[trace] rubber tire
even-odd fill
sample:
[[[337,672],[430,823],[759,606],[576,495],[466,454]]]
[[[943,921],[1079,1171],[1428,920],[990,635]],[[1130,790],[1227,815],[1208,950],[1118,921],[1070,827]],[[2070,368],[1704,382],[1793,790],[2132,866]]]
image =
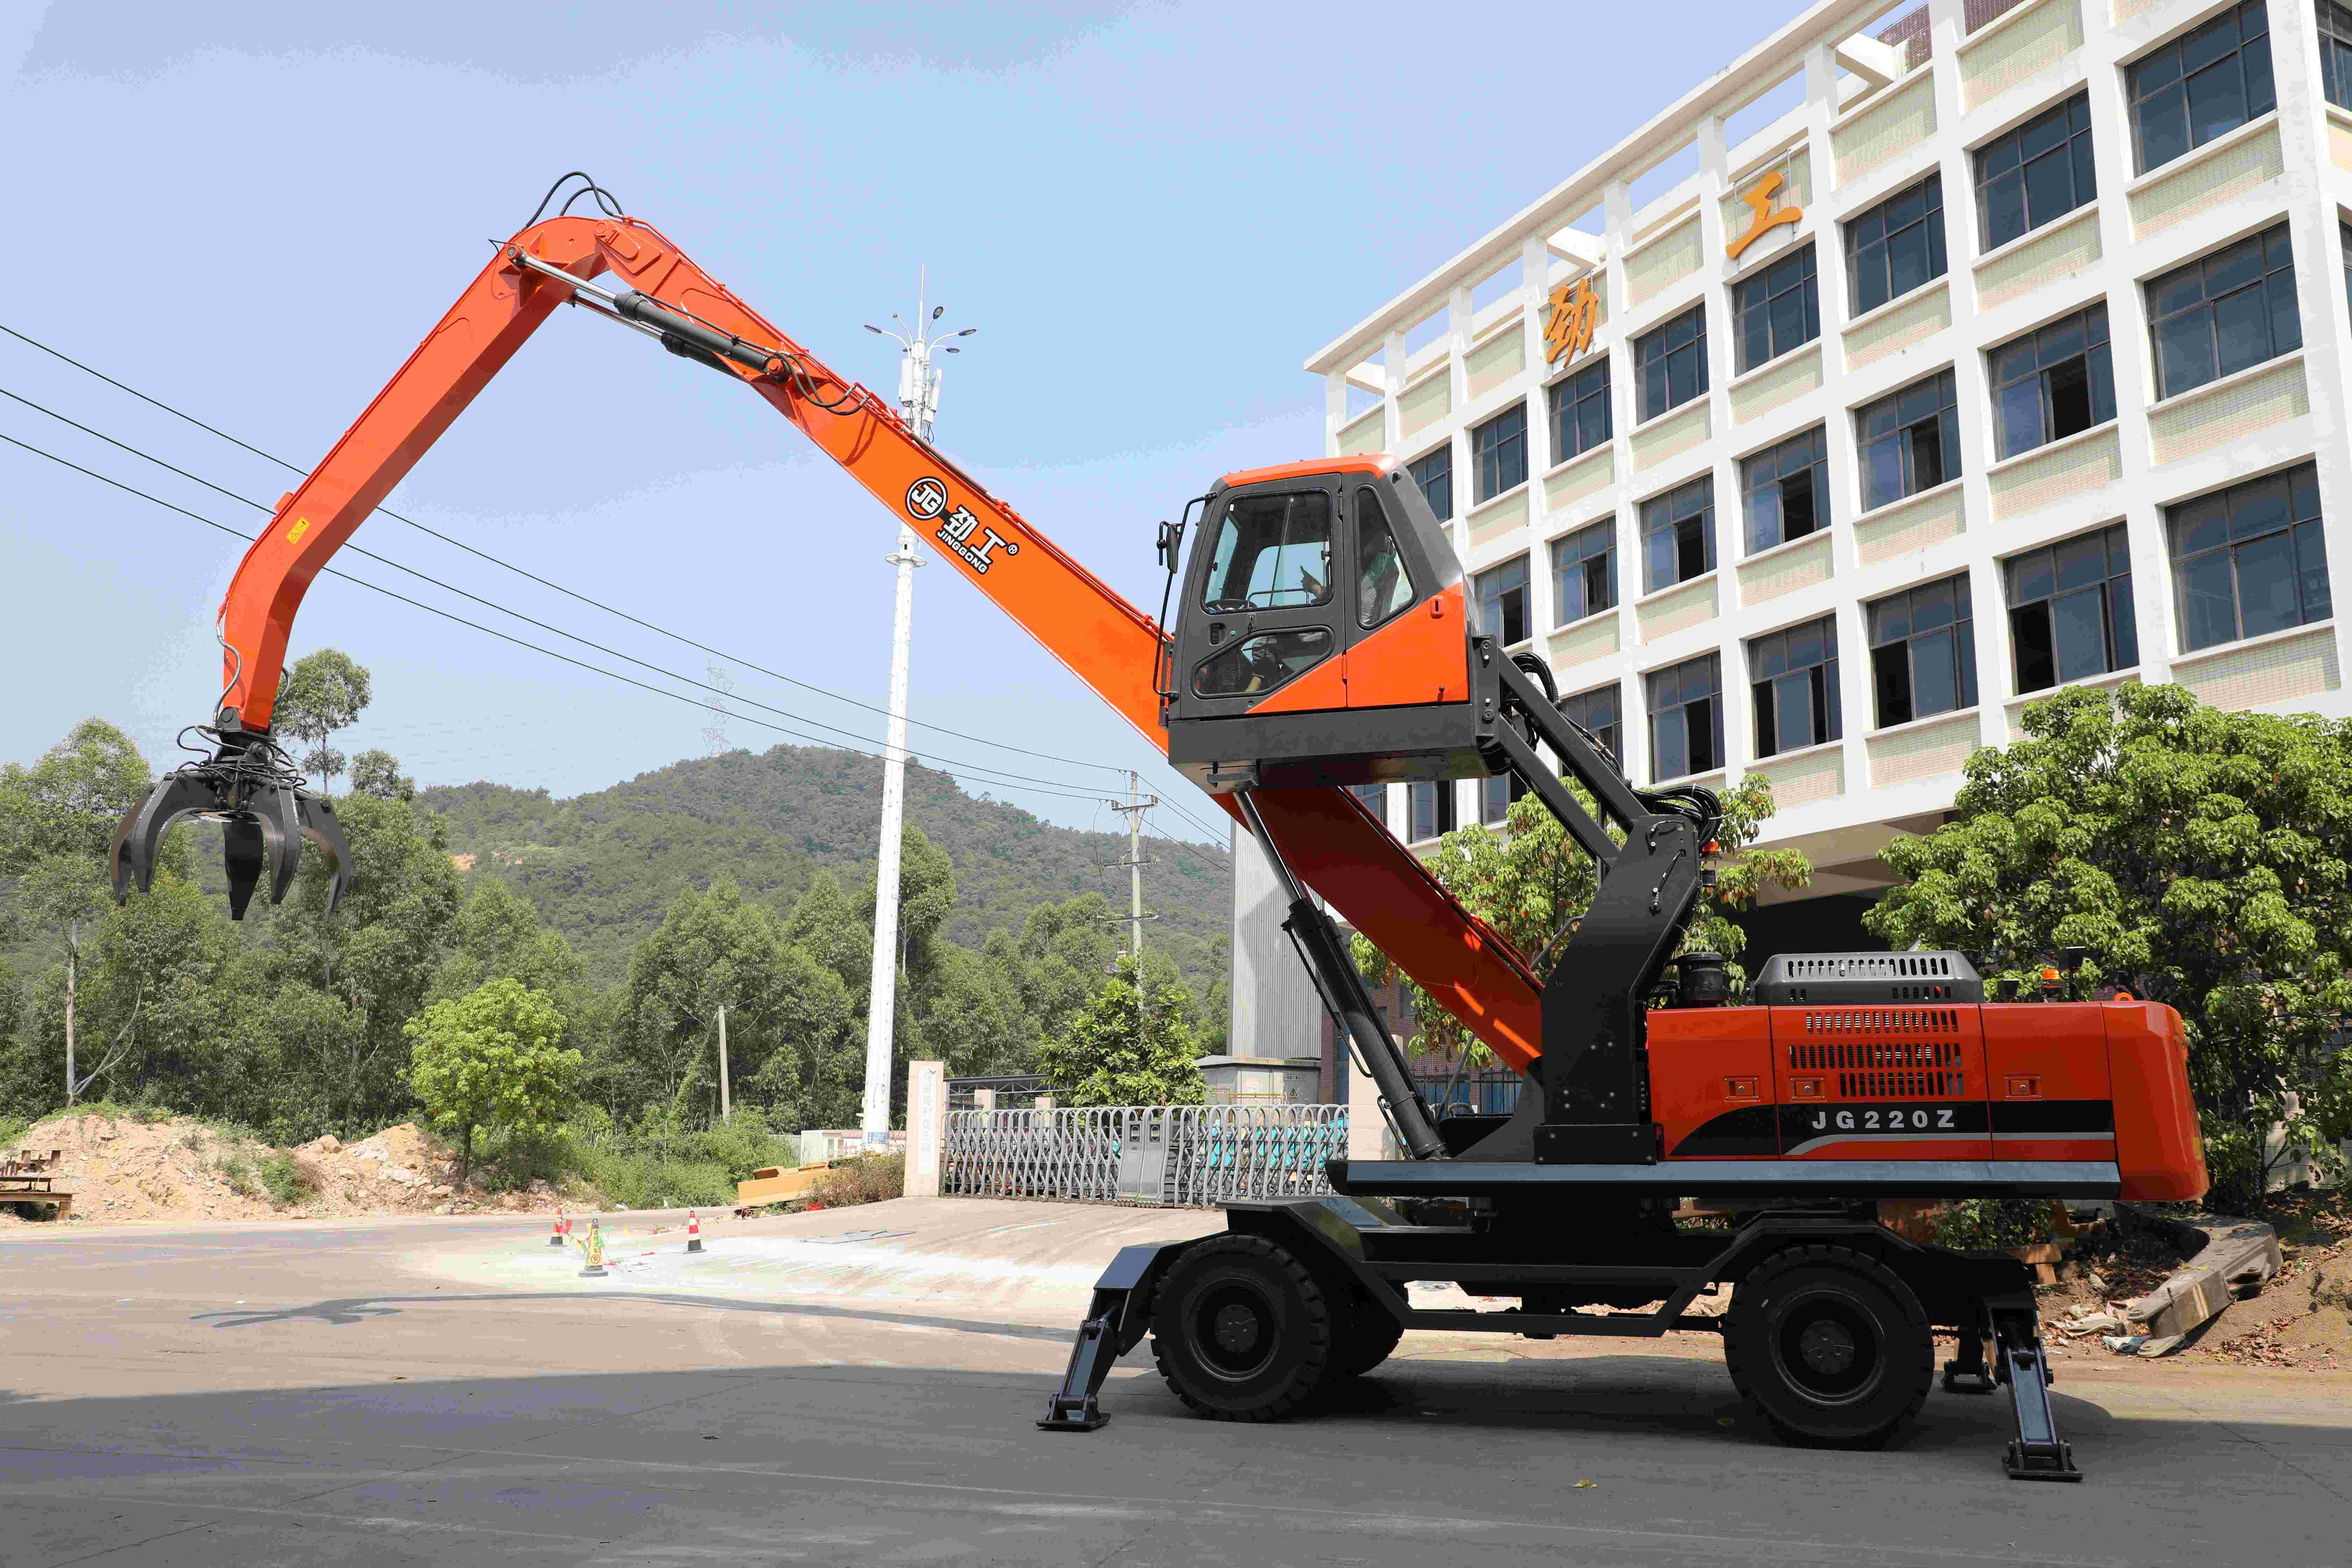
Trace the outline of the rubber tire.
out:
[[[1182,1403],[1195,1414],[1213,1420],[1263,1422],[1280,1419],[1308,1403],[1332,1373],[1333,1317],[1328,1298],[1308,1269],[1286,1249],[1260,1237],[1229,1233],[1197,1244],[1180,1258],[1154,1295],[1152,1346],[1158,1370]],[[1242,1305],[1259,1318],[1265,1350],[1255,1362],[1202,1342],[1222,1307]]]
[[[1337,1325],[1331,1373],[1343,1378],[1360,1377],[1373,1371],[1395,1351],[1404,1329],[1391,1314],[1360,1295],[1355,1297]]]
[[[1785,1441],[1803,1447],[1874,1448],[1919,1413],[1937,1373],[1932,1329],[1915,1293],[1898,1276],[1864,1254],[1840,1246],[1809,1245],[1777,1252],[1737,1282],[1726,1322],[1725,1357],[1735,1388]],[[1857,1346],[1872,1350],[1874,1363],[1855,1386],[1829,1398],[1801,1384],[1786,1361],[1790,1340],[1812,1315],[1807,1306],[1831,1306]]]

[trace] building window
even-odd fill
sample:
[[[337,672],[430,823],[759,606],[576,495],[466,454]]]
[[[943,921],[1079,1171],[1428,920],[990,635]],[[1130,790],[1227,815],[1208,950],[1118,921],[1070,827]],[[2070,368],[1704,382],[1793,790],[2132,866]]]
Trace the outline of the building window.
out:
[[[1964,574],[1910,589],[1874,602],[1867,606],[1875,694],[1876,726],[1882,728],[1976,705],[1977,694],[1969,583]]]
[[[2326,618],[2332,606],[2321,529],[2315,468],[2309,463],[2167,509],[2184,648],[2189,651]]]
[[[1809,245],[1802,251],[1779,258],[1754,275],[1733,285],[1738,369],[1742,373],[1816,339],[1820,331],[1814,251]]]
[[[1987,144],[1974,155],[1984,249],[1990,250],[2094,200],[2096,194],[2086,92],[2078,94]]]
[[[1621,766],[1619,690],[1616,682],[1562,699],[1559,709],[1570,724],[1582,731],[1587,738],[1605,752],[1609,761]]]
[[[2148,172],[2272,110],[2275,105],[2264,0],[2247,0],[2129,66],[2128,92],[2139,173]]]
[[[2352,9],[2330,0],[2319,0],[2317,9],[2324,93],[2328,101],[2339,107],[2352,109]]]
[[[1810,534],[1827,526],[1829,519],[1825,431],[1817,427],[1741,461],[1748,549],[1751,554]]]
[[[2105,308],[2102,302],[1991,351],[1993,396],[1998,416],[1999,455],[2005,458],[2112,420],[2116,415]]]
[[[1528,472],[1526,406],[1522,403],[1506,410],[1472,430],[1471,440],[1474,471],[1474,507],[1526,481]]]
[[[1387,821],[1386,804],[1386,785],[1380,784],[1366,784],[1346,786],[1349,790],[1374,818],[1385,826]]]
[[[1857,316],[1945,275],[1948,269],[1939,174],[1932,174],[1846,223],[1845,232],[1853,313]]]
[[[1550,460],[1557,465],[1611,439],[1612,433],[1609,357],[1605,354],[1586,369],[1552,384],[1548,390],[1551,443]]]
[[[1723,724],[1720,697],[1720,657],[1707,654],[1647,675],[1652,777],[1654,782],[1709,772],[1721,765],[1723,755]]]
[[[2116,525],[2008,559],[2005,567],[2017,691],[2031,692],[2131,667],[2138,664],[2126,528]]]
[[[2282,222],[2263,234],[2252,236],[2147,282],[2147,292],[2159,398],[2170,396],[2296,349],[2302,342],[2288,226]]]
[[[1417,842],[1436,838],[1454,830],[1456,826],[1454,784],[1447,782],[1415,782],[1409,787],[1411,841]]]
[[[1474,579],[1475,595],[1480,612],[1483,631],[1507,647],[1525,640],[1532,634],[1528,605],[1528,558],[1523,554],[1486,572],[1478,573]]]
[[[1555,608],[1557,624],[1565,625],[1614,606],[1618,600],[1614,565],[1615,521],[1611,518],[1553,542],[1551,551],[1555,584]]]
[[[1957,430],[1956,374],[1949,369],[1863,406],[1855,412],[1865,510],[1877,508],[1958,477],[1961,470]]]
[[[1703,301],[1634,342],[1638,381],[1638,418],[1645,421],[1706,393],[1708,384],[1705,309]]]
[[[1767,757],[1841,738],[1842,731],[1834,619],[1826,617],[1749,640],[1748,650],[1754,708],[1757,755]]]
[[[1409,476],[1421,491],[1439,522],[1449,521],[1454,514],[1451,441],[1407,465]]]
[[[1712,515],[1712,476],[1704,476],[1642,503],[1641,516],[1644,554],[1644,593],[1655,592],[1715,570],[1716,557]]]
[[[1487,776],[1481,781],[1480,804],[1482,824],[1489,826],[1501,825],[1507,820],[1509,805],[1527,794],[1527,786],[1517,774],[1507,772]]]

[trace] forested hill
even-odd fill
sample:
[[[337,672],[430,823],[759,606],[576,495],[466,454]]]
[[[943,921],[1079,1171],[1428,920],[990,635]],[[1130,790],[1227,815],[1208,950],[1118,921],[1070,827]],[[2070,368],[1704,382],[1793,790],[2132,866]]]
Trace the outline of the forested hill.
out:
[[[654,931],[677,893],[730,873],[748,897],[786,911],[819,868],[828,867],[855,897],[871,885],[877,842],[883,763],[861,752],[781,745],[761,755],[740,751],[680,763],[604,790],[565,800],[487,783],[421,790],[417,802],[446,816],[451,852],[473,858],[470,877],[496,876],[527,897],[576,947],[593,974],[616,979],[625,973],[631,947]],[[959,900],[942,934],[976,951],[993,927],[1018,931],[1032,907],[1092,890],[1125,910],[1127,872],[1104,868],[1128,858],[1124,832],[1084,832],[1051,826],[1013,804],[965,795],[950,775],[910,763],[907,772],[908,817],[952,859]],[[1146,839],[1145,907],[1159,913],[1145,939],[1175,959],[1197,998],[1223,967],[1210,948],[1225,932],[1231,906],[1230,868],[1224,848]]]

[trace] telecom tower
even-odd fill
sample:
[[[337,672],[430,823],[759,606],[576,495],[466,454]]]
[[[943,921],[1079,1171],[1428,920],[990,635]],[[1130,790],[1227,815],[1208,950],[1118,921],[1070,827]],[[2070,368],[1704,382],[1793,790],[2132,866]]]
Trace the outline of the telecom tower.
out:
[[[895,1017],[908,666],[910,647],[913,570],[922,563],[913,531],[901,522],[896,549],[883,559],[896,569],[894,628],[872,961],[866,1073],[861,1110],[862,1143],[871,1151],[887,1147]],[[959,353],[960,349],[928,335],[944,312],[944,306],[926,307],[927,271],[919,284],[916,324],[911,328],[894,311],[891,318],[906,331],[892,332],[868,322],[866,331],[892,338],[902,345],[898,402],[902,419],[924,440],[929,440],[939,402],[942,370],[934,363],[934,353]],[[967,338],[978,330],[967,327],[950,335]]]

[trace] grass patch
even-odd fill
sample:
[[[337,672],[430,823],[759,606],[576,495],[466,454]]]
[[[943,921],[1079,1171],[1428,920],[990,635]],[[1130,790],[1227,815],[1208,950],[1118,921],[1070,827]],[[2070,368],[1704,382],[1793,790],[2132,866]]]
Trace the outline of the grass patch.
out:
[[[812,1201],[828,1207],[846,1206],[899,1197],[904,1194],[905,1155],[898,1153],[861,1155],[835,1164],[815,1179],[811,1190]]]
[[[234,1194],[241,1197],[253,1197],[258,1191],[252,1168],[243,1157],[234,1154],[217,1163],[215,1169]]]
[[[281,1152],[269,1153],[257,1163],[257,1173],[261,1186],[267,1191],[273,1205],[281,1207],[291,1207],[305,1201],[311,1195],[312,1186],[308,1176],[290,1153]]]

